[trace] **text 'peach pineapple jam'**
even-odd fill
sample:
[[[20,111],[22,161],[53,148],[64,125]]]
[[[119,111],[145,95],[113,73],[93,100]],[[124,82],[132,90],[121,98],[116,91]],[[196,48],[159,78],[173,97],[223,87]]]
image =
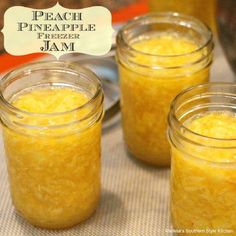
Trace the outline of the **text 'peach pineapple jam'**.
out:
[[[4,142],[7,158],[11,191],[13,202],[18,212],[32,224],[40,227],[51,228],[65,228],[76,224],[89,217],[96,208],[100,192],[100,137],[101,121],[97,122],[95,125],[88,127],[83,123],[64,126],[61,124],[68,124],[69,122],[78,120],[87,113],[89,114],[90,108],[83,108],[83,112],[75,110],[89,101],[89,97],[84,92],[67,87],[46,87],[27,90],[15,95],[11,100],[11,104],[20,110],[32,113],[37,113],[37,115],[23,118],[25,124],[32,126],[45,127],[38,130],[24,129],[16,131],[5,127],[3,131]],[[46,129],[48,125],[54,125],[55,129]],[[63,115],[63,112],[71,111],[75,108],[74,112]],[[78,132],[77,129],[82,126],[87,127]],[[58,128],[55,125],[62,125],[62,127]]]
[[[200,51],[197,53],[193,53],[200,47],[195,41],[183,35],[173,32],[150,35],[151,36],[140,38],[131,45],[136,51],[141,52],[134,56],[132,64],[120,64],[121,101],[122,119],[125,140],[129,150],[135,157],[152,164],[163,166],[170,164],[169,146],[166,135],[167,123],[167,117],[172,99],[183,89],[190,86],[208,81],[209,75],[209,64],[205,66],[193,62],[200,61],[205,51]]]
[[[171,207],[173,224],[176,229],[187,229],[218,230],[216,234],[220,236],[227,235],[236,235],[236,201],[235,197],[236,193],[236,171],[235,167],[236,155],[236,114],[227,111],[215,112],[209,112],[186,121],[185,126],[189,129],[197,134],[207,137],[201,147],[190,143],[182,143],[182,148],[177,150],[173,145],[172,150],[172,165],[171,188]],[[188,138],[194,142],[199,142],[203,139],[193,134],[188,134]],[[190,234],[181,234],[184,235],[203,235],[197,232]]]

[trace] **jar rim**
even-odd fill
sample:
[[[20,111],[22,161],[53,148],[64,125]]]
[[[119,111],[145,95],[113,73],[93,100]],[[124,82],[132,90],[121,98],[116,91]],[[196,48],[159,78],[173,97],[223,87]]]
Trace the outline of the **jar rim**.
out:
[[[150,13],[140,16],[135,17],[127,22],[119,31],[117,35],[117,41],[121,40],[124,45],[132,52],[147,56],[153,56],[163,58],[175,58],[190,55],[197,53],[205,48],[211,43],[213,39],[213,35],[208,25],[194,17],[184,14],[176,12],[166,11],[168,12],[158,12]],[[185,19],[196,23],[201,25],[201,26],[205,28],[205,31],[209,34],[207,39],[204,44],[192,51],[180,54],[166,55],[159,54],[155,54],[144,52],[140,50],[138,50],[133,47],[127,41],[124,36],[124,32],[128,29],[126,28],[129,27],[133,24],[138,23],[136,22],[141,22],[145,19],[151,17],[174,17],[185,18]]]
[[[102,91],[102,87],[101,82],[98,76],[93,72],[85,67],[78,64],[74,62],[64,61],[48,60],[50,61],[45,61],[29,63],[12,70],[5,75],[3,77],[0,82],[0,103],[9,111],[30,116],[47,117],[51,117],[70,114],[71,113],[82,110],[92,104],[100,94]],[[90,76],[96,83],[96,90],[92,97],[86,102],[83,104],[73,109],[61,112],[47,113],[43,113],[29,112],[21,109],[14,106],[3,96],[2,87],[3,83],[7,81],[7,79],[11,76],[13,77],[23,73],[24,74],[29,74],[39,70],[45,70],[54,69],[51,67],[46,69],[46,68],[42,66],[49,65],[61,67],[61,70],[65,72],[68,70],[75,72],[76,72],[79,76],[80,72],[84,72],[85,74]]]
[[[183,96],[195,90],[202,88],[206,88],[211,86],[228,87],[232,88],[232,87],[236,89],[236,83],[228,82],[208,82],[210,83],[205,83],[189,87],[190,88],[185,89],[178,94],[173,100],[170,106],[170,111],[168,117],[168,123],[169,127],[173,127],[173,120],[177,125],[177,126],[182,128],[189,133],[196,137],[199,137],[205,139],[219,141],[223,142],[226,141],[236,141],[236,138],[219,138],[203,135],[193,131],[187,127],[177,118],[175,113],[176,109],[176,106],[179,100],[183,98]],[[207,145],[208,144],[197,143],[192,140],[188,139],[188,141],[194,144],[196,144],[200,146],[218,148],[227,149],[236,148],[234,147],[222,147]],[[236,98],[236,94],[234,94],[235,100]],[[226,94],[223,91],[222,94]]]

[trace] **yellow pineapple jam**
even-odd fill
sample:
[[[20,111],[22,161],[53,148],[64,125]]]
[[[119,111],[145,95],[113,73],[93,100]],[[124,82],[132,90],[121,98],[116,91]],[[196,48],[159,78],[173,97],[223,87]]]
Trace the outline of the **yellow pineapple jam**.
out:
[[[161,33],[154,38],[149,38],[145,39],[145,38],[141,41],[136,42],[131,45],[135,49],[146,53],[160,55],[175,55],[187,53],[196,50],[198,46],[193,41],[189,39],[184,37],[180,37],[176,34],[172,33],[173,34],[162,33],[161,35]]]
[[[138,40],[131,45],[133,49],[142,53],[136,55],[133,59],[134,64],[126,64],[121,62],[119,68],[120,74],[122,119],[124,135],[125,140],[129,150],[136,157],[146,162],[157,165],[165,166],[170,164],[170,159],[169,146],[166,135],[167,123],[167,118],[170,104],[174,97],[183,89],[196,84],[207,82],[209,77],[209,65],[204,66],[193,62],[200,60],[204,52],[200,50],[198,53],[191,53],[198,49],[199,45],[192,40],[184,36],[171,31],[170,33],[162,33]],[[156,68],[147,68],[151,65]]]
[[[177,150],[173,144],[172,149],[172,157],[171,196],[171,207],[172,219],[174,228],[178,229],[203,230],[205,233],[208,228],[215,234],[220,236],[227,235],[236,235],[236,168],[235,164],[236,158],[236,116],[233,112],[223,111],[221,112],[211,111],[186,121],[185,126],[190,130],[197,134],[205,136],[204,142],[201,146],[182,142],[182,148]],[[202,137],[189,133],[187,136],[191,141],[199,143]],[[186,231],[182,235],[203,235],[193,231],[191,233]]]
[[[8,165],[11,191],[13,202],[18,212],[31,223],[36,226],[55,229],[72,226],[88,218],[94,211],[98,203],[100,191],[100,153],[101,119],[93,125],[88,128],[85,123],[70,125],[61,128],[34,130],[29,128],[16,131],[8,128],[4,127],[3,132],[4,142]],[[90,113],[90,107],[84,108],[82,112],[77,111],[63,115],[62,112],[70,111],[83,105],[89,101],[89,97],[84,92],[67,87],[45,87],[26,91],[16,95],[12,98],[11,103],[13,106],[26,112],[37,113],[37,116],[24,117],[24,123],[35,126],[59,125],[66,124],[71,121],[79,120],[84,114]],[[87,127],[78,132],[76,128],[81,128],[81,126]],[[49,116],[57,113],[59,116]]]

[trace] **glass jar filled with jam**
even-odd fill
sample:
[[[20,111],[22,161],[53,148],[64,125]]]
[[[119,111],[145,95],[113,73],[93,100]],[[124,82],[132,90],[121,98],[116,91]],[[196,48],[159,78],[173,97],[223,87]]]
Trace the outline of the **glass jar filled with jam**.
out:
[[[95,210],[99,200],[100,192],[100,156],[101,122],[103,115],[103,92],[98,78],[90,71],[77,65],[60,61],[51,61],[26,65],[7,74],[0,82],[1,121],[3,126],[3,137],[6,155],[12,200],[17,212],[33,225],[45,228],[56,229],[70,227],[88,218]]]
[[[222,235],[236,235],[236,202],[235,198],[236,190],[236,109],[235,105],[236,99],[236,84],[226,83],[210,83],[192,87],[179,94],[173,102],[171,108],[169,116],[169,138],[171,146],[172,159],[171,166],[171,209],[172,221],[174,229],[184,231],[181,235],[200,235],[199,231],[207,235],[211,234]]]
[[[193,85],[209,81],[209,72],[212,61],[213,44],[211,31],[207,26],[200,21],[190,16],[174,13],[155,13],[135,18],[124,26],[117,35],[117,60],[119,68],[121,95],[121,102],[122,120],[124,139],[131,154],[137,158],[151,164],[159,166],[168,166],[170,162],[169,146],[166,133],[167,125],[167,117],[172,99],[183,89]]]

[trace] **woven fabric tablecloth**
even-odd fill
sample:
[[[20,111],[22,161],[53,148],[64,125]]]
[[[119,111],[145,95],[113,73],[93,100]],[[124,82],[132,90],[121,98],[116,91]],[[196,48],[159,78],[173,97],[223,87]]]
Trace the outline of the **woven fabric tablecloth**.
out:
[[[3,151],[1,146],[0,165],[0,236],[62,236],[140,236],[158,236],[171,235],[168,231],[171,227],[169,221],[169,169],[161,169],[148,166],[136,161],[127,154],[123,140],[119,114],[114,120],[110,126],[104,129],[102,139],[102,194],[100,204],[95,214],[87,221],[71,229],[60,231],[49,231],[35,228],[29,224],[16,214],[12,205],[9,193],[6,168]],[[227,64],[220,48],[216,46],[216,55],[212,73],[211,79],[215,81],[233,81],[233,75]]]

